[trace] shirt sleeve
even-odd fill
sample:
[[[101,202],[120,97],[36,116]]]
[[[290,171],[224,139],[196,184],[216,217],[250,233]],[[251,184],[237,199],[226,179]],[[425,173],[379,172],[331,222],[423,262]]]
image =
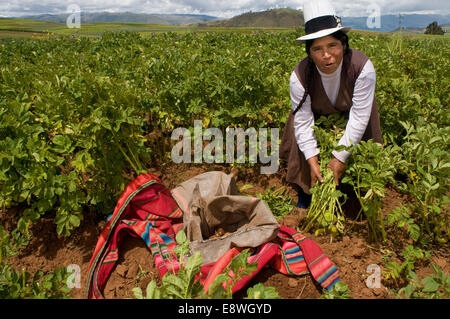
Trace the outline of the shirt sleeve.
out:
[[[352,102],[352,106],[349,113],[349,119],[346,126],[344,134],[337,145],[342,145],[349,146],[357,144],[360,142],[369,122],[372,109],[375,92],[376,82],[376,75],[374,67],[371,61],[368,60],[355,83],[354,92]],[[334,151],[331,153],[339,160],[345,163],[351,153],[345,150],[340,152]]]
[[[295,115],[294,120],[294,129],[295,137],[298,146],[304,155],[306,160],[319,154],[319,150],[317,146],[317,142],[312,127],[314,124],[314,116],[311,107],[311,98],[308,96],[301,108]],[[294,71],[292,73],[290,79],[290,94],[292,107],[293,111],[297,108],[304,94],[305,90]]]

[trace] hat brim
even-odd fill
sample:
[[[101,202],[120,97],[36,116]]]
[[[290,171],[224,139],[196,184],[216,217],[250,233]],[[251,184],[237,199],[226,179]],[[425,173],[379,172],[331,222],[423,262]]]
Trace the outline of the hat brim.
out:
[[[349,27],[337,27],[335,28],[325,29],[317,32],[306,35],[296,39],[295,41],[298,43],[303,43],[307,41],[307,40],[311,40],[327,36],[338,31],[342,31],[346,33],[350,31],[353,28]]]

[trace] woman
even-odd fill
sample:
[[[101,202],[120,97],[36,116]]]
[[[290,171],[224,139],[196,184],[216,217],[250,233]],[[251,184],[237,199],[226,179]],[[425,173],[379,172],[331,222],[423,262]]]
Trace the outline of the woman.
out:
[[[339,142],[339,145],[349,146],[363,140],[372,139],[376,142],[382,143],[382,139],[378,111],[375,99],[376,74],[372,62],[361,51],[349,49],[347,32],[351,29],[342,27],[340,18],[336,17],[334,10],[327,0],[316,1],[305,4],[304,11],[306,35],[297,39],[297,43],[304,43],[308,56],[299,63],[292,73],[290,80],[290,91],[292,107],[292,111],[287,121],[280,150],[280,157],[288,161],[287,181],[298,185],[299,196],[298,207],[308,208],[311,197],[309,190],[317,181],[323,182],[319,164],[319,151],[312,127],[319,116],[340,112],[348,115],[348,122],[346,126],[344,135]],[[347,151],[332,151],[333,157],[327,167],[333,171],[337,186],[345,170],[345,163],[350,155]]]

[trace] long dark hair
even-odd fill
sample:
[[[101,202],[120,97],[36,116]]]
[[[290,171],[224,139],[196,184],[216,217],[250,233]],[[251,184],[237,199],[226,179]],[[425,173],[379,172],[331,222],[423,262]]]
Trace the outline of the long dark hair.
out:
[[[298,112],[306,100],[310,92],[310,88],[312,84],[313,74],[314,69],[315,65],[310,55],[310,49],[315,39],[311,40],[307,40],[305,44],[305,49],[308,56],[307,58],[308,64],[306,68],[306,79],[305,83],[306,85],[304,94],[299,104],[295,110],[294,115]],[[348,35],[340,30],[330,35],[341,42],[344,47],[344,56],[350,52],[349,41]]]

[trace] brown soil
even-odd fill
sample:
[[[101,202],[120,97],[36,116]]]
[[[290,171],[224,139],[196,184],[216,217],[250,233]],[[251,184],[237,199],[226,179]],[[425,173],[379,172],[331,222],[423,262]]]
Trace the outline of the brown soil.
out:
[[[385,257],[390,254],[398,261],[398,255],[408,242],[403,239],[394,238],[384,245],[368,243],[367,225],[365,221],[355,221],[357,206],[354,202],[346,205],[347,223],[345,236],[331,240],[330,236],[316,236],[312,234],[304,234],[319,244],[322,249],[338,267],[342,281],[348,285],[351,297],[356,298],[393,298],[389,288],[384,286],[384,279],[380,288],[369,289],[366,285],[366,279],[372,274],[367,272],[367,267],[372,264],[379,265],[383,271],[387,261]],[[87,214],[80,227],[68,238],[56,236],[56,227],[51,218],[43,218],[31,227],[32,241],[18,256],[11,258],[12,266],[17,269],[25,268],[28,272],[33,273],[38,270],[48,271],[73,264],[79,265],[81,269],[81,287],[72,289],[71,295],[75,298],[84,298],[89,262],[101,231],[105,224],[106,216],[93,216]],[[119,261],[107,283],[104,292],[105,298],[133,298],[131,289],[138,286],[144,289],[152,279],[160,283],[159,273],[154,266],[153,259],[149,250],[141,240],[129,237],[121,242],[121,253]],[[320,298],[321,290],[310,275],[300,276],[290,276],[284,275],[267,266],[249,283],[249,287],[259,282],[267,286],[274,286],[283,299],[309,298]],[[258,168],[243,168],[234,170],[239,188],[248,183],[255,187],[245,190],[246,194],[254,195],[262,193],[268,188],[286,186],[284,179],[285,173],[282,169],[275,175],[260,175]],[[160,177],[168,188],[172,189],[179,183],[206,171],[217,170],[231,172],[230,167],[223,165],[172,165],[162,168],[149,170]],[[448,248],[432,251],[433,258],[417,264],[415,270],[420,280],[433,272],[429,264],[436,263],[448,275],[450,268]],[[393,208],[407,201],[407,197],[389,189],[384,201],[383,211],[388,212]],[[306,211],[295,209],[278,222],[294,228],[300,224]],[[7,213],[0,212],[0,221],[6,229],[13,230],[18,213],[16,208]],[[234,295],[237,299],[246,295],[244,289]],[[290,196],[295,200],[295,191],[288,186]]]

